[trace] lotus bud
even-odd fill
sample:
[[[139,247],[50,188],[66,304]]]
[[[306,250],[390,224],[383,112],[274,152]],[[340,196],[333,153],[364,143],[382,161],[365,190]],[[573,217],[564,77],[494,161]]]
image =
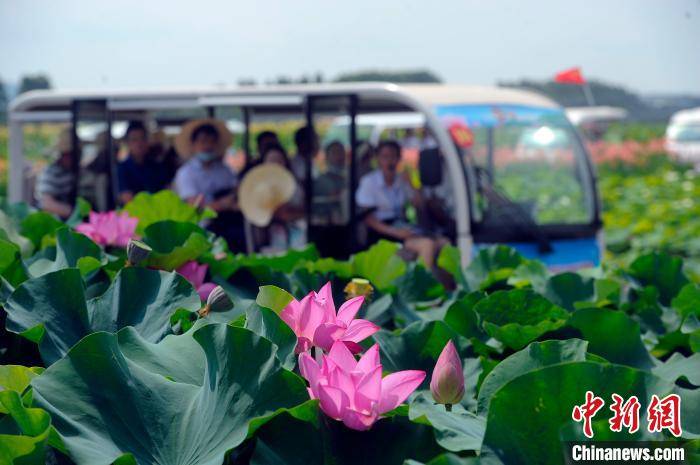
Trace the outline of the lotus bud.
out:
[[[366,302],[370,301],[374,290],[371,284],[367,279],[357,278],[353,278],[346,286],[344,289],[346,296],[346,301],[359,296],[364,296]]]
[[[152,251],[152,248],[146,244],[138,240],[130,239],[127,245],[127,261],[126,266],[135,266],[137,265],[148,257]]]
[[[209,294],[206,305],[198,312],[201,317],[205,317],[211,312],[224,312],[233,308],[234,304],[221,286],[216,286]]]
[[[433,372],[430,385],[430,390],[435,401],[440,404],[445,404],[446,410],[450,411],[453,404],[458,404],[464,396],[464,378],[462,364],[457,351],[451,339],[443,349],[438,359]]]

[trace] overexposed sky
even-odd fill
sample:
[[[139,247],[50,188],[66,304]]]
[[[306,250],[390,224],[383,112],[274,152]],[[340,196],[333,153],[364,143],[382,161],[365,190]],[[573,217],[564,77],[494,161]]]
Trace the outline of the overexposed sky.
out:
[[[125,0],[118,1],[0,0],[0,79],[14,83],[24,73],[47,72],[56,87],[125,87],[232,83],[249,76],[260,81],[282,75],[297,76],[321,71],[327,79],[345,71],[370,68],[396,69],[427,67],[449,82],[487,84],[526,77],[544,80],[560,69],[580,65],[587,76],[619,84],[643,92],[700,94],[700,0],[589,0],[576,2],[555,0],[375,0],[197,1]]]

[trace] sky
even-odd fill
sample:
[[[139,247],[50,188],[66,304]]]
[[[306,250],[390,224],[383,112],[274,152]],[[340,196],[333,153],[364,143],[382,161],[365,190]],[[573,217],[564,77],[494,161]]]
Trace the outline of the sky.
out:
[[[448,83],[489,84],[523,78],[546,79],[561,69],[580,65],[585,76],[610,82],[644,93],[700,93],[700,0],[491,0],[344,0],[229,1],[121,0],[116,2],[53,0],[0,0],[0,80],[16,83],[22,74],[46,72],[58,88],[143,87],[234,84],[241,78],[253,78],[261,82],[282,75],[296,76],[320,72],[329,80],[340,73],[362,69],[431,69]]]

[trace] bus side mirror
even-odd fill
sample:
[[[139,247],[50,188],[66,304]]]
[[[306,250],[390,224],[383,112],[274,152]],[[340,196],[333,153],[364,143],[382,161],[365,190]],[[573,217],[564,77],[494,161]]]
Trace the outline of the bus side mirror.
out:
[[[422,186],[427,187],[432,187],[440,185],[442,182],[442,159],[438,148],[431,148],[429,149],[420,150],[418,165],[421,183]]]

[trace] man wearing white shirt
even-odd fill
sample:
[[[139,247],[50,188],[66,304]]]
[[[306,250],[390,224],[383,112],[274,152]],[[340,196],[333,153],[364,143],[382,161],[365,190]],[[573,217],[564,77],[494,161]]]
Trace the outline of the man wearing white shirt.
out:
[[[377,159],[379,168],[365,175],[360,181],[356,194],[357,205],[361,208],[374,210],[365,218],[365,222],[368,227],[368,238],[370,243],[383,239],[403,242],[405,248],[417,254],[421,257],[428,268],[432,268],[435,263],[435,259],[441,247],[447,243],[445,238],[433,238],[425,234],[418,228],[406,222],[404,212],[406,205],[410,202],[421,212],[424,207],[424,202],[419,192],[414,189],[407,180],[398,174],[397,168],[401,158],[401,148],[396,141],[383,141],[377,147]]]

